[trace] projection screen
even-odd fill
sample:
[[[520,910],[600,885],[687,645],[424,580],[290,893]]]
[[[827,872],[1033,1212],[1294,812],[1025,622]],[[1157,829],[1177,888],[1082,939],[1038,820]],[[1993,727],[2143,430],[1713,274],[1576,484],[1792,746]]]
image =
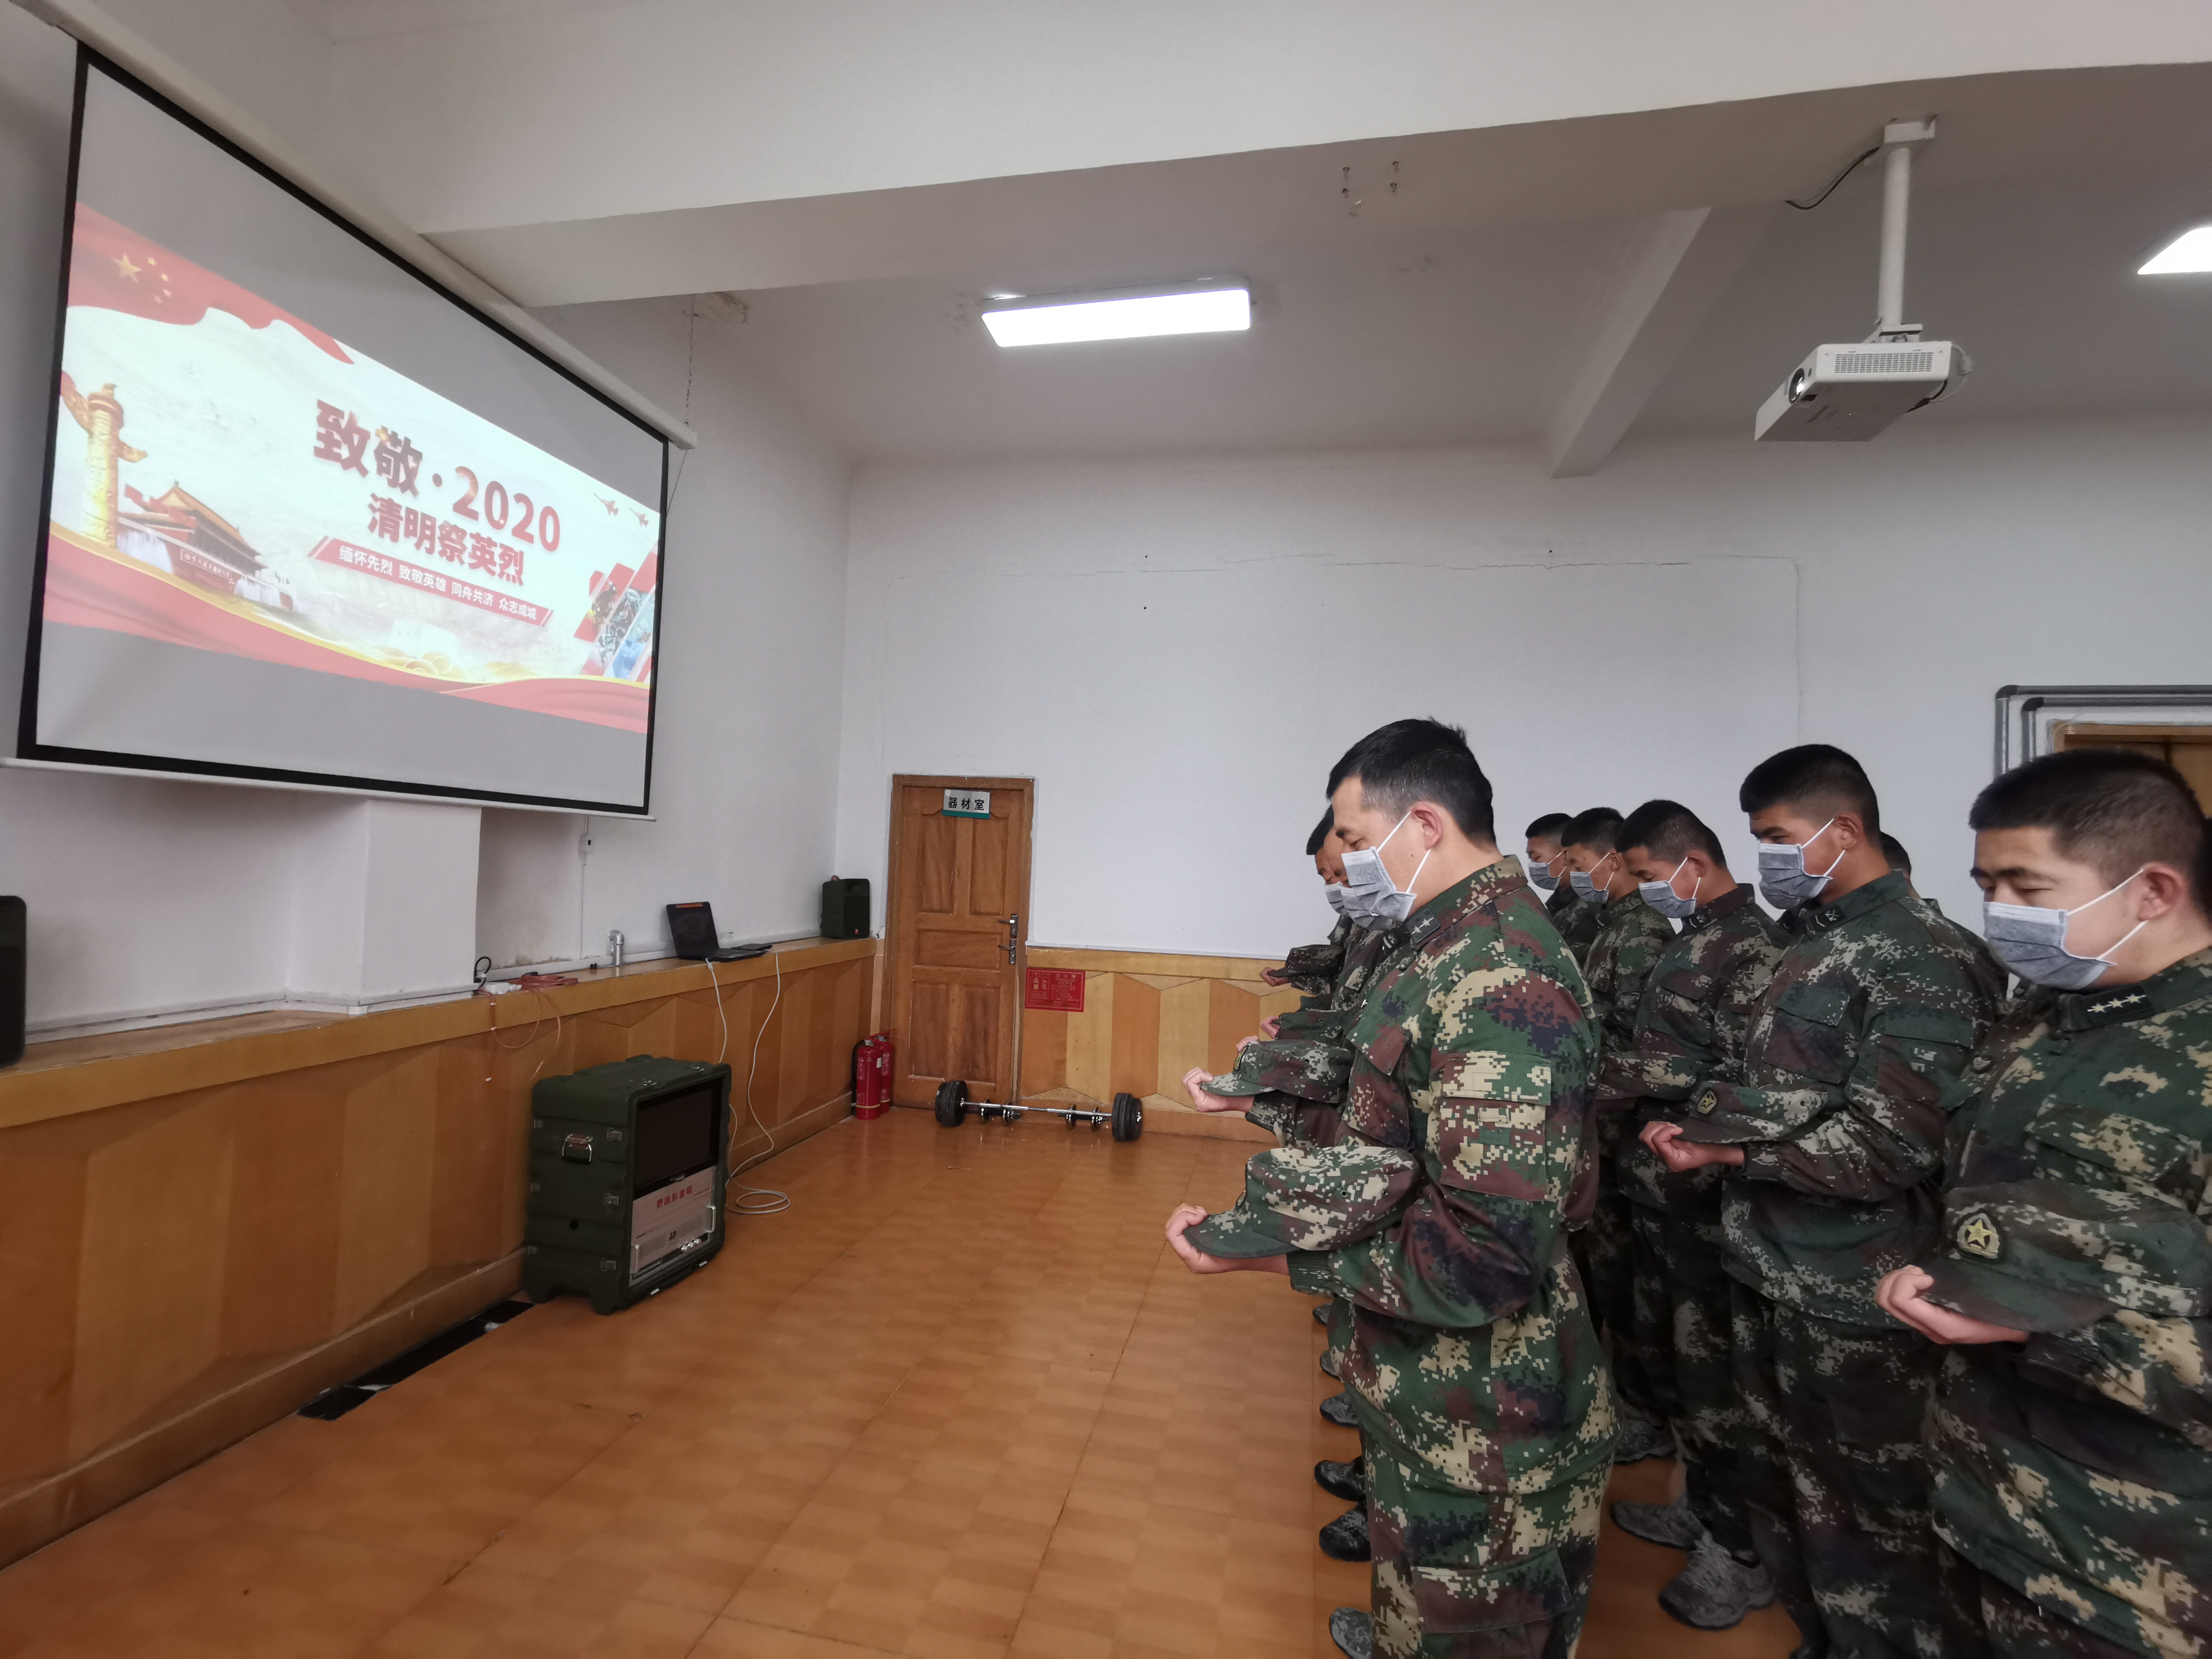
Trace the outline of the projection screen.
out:
[[[88,49],[81,51],[61,318],[18,751],[26,759],[630,813],[647,810],[667,466],[660,434]]]

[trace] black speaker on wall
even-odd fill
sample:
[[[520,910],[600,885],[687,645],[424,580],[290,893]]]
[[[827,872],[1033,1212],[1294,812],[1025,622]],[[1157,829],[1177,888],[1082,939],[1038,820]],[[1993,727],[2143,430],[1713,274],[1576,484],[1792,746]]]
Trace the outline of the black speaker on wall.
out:
[[[856,939],[869,936],[871,912],[869,882],[865,878],[832,878],[823,884],[820,935],[828,939]]]
[[[0,896],[0,1066],[12,1065],[22,1058],[26,1038],[27,967],[27,908],[21,896]]]

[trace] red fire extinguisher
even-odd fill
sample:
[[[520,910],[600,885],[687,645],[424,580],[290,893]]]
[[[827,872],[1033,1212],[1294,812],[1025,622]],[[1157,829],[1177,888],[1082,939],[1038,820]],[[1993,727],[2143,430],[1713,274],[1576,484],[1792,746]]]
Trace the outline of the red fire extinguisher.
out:
[[[890,1109],[894,1045],[892,1033],[886,1031],[867,1036],[856,1045],[854,1055],[854,1117],[865,1120],[879,1117]]]

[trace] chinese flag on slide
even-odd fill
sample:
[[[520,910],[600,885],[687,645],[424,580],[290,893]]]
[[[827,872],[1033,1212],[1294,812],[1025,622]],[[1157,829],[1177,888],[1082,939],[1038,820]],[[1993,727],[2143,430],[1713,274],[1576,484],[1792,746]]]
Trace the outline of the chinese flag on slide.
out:
[[[281,320],[339,362],[354,361],[334,338],[241,287],[169,251],[80,202],[76,208],[70,262],[69,305],[118,311],[155,320],[188,325],[197,323],[212,308],[224,311],[258,330]]]

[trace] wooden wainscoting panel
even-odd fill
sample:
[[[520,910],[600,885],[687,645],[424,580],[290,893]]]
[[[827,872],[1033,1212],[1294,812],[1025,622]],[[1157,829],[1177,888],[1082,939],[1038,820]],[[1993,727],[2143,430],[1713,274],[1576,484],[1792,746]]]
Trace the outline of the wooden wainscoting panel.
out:
[[[1161,992],[1158,1092],[1172,1098],[1181,1095],[1182,1077],[1193,1067],[1209,1066],[1212,1028],[1212,980],[1194,978],[1183,980]]]
[[[13,1131],[6,1156],[0,1156],[0,1260],[15,1265],[0,1275],[0,1332],[5,1332],[6,1360],[0,1364],[0,1489],[66,1462],[84,1216],[87,1119],[75,1119]]]
[[[219,1022],[228,1036],[164,1030],[34,1048],[29,1072],[0,1073],[0,1563],[21,1555],[513,1290],[519,1279],[530,1091],[537,1079],[641,1052],[712,1060],[725,1046],[714,981],[701,965],[647,966],[580,975],[578,985],[330,1022]],[[783,999],[760,1042],[760,1113],[784,1147],[849,1113],[849,1058],[866,1015],[873,941],[796,944],[768,958],[718,965],[729,1060],[739,1082],[782,973]]]
[[[340,1097],[294,1079],[258,1079],[223,1092],[234,1145],[222,1306],[222,1352],[232,1356],[283,1352],[322,1341],[342,1327],[333,1301],[339,1242],[347,1119]]]
[[[1092,1102],[1109,1100],[1112,1094],[1113,1031],[1120,978],[1109,973],[1087,975],[1084,1012],[1067,1016],[1065,1085]]]
[[[356,1323],[429,1267],[433,1177],[436,1147],[438,1063],[434,1050],[416,1050],[375,1078],[357,1084],[344,1093],[344,1159],[340,1193],[339,1243],[334,1291],[334,1313],[339,1328]]]
[[[810,1103],[851,1092],[853,1086],[853,1053],[860,1039],[870,1033],[869,1004],[875,969],[874,958],[862,958],[819,970],[831,983],[832,990],[821,1000],[818,1030],[808,1035],[809,1050],[821,1056],[823,1069],[812,1081],[808,1091]]]
[[[1054,1011],[1030,1011],[1024,1017],[1022,1054],[1022,1090],[1024,1097],[1067,1085],[1069,1013]]]
[[[1264,970],[1281,966],[1281,959],[1218,957],[1066,947],[1034,946],[1026,952],[1030,966],[1079,969],[1090,973],[1147,974],[1176,978],[1191,977],[1257,979]]]
[[[1027,953],[1031,964],[1085,972],[1085,1009],[1079,1013],[1035,1010],[1024,1017],[1023,1096],[1048,1102],[1105,1103],[1124,1090],[1145,1098],[1150,1130],[1263,1142],[1270,1138],[1239,1117],[1195,1114],[1182,1088],[1182,1077],[1194,1065],[1214,1072],[1228,1069],[1240,1038],[1256,1034],[1263,1018],[1297,1006],[1299,993],[1267,985],[1258,976],[1276,963],[1257,959],[1038,947]]]
[[[821,1017],[827,1006],[826,986],[821,975],[796,976],[785,983],[781,1005],[774,1016],[782,1035],[770,1106],[770,1121],[779,1123],[804,1107],[811,1077],[820,1070],[821,1055],[813,1051],[812,1044],[827,1044],[829,1036]]]
[[[429,1260],[439,1264],[489,1261],[504,1254],[519,1235],[527,1194],[526,1172],[512,1151],[527,1137],[527,1094],[518,1087],[497,1088],[490,1062],[494,1056],[489,1035],[433,1050],[437,1060],[435,1145],[432,1171]]]
[[[1114,1017],[1110,1037],[1111,1060],[1106,1098],[1125,1091],[1142,1098],[1157,1094],[1159,1089],[1160,981],[1152,975],[1117,975],[1114,1000]]]
[[[80,1457],[112,1437],[155,1403],[214,1364],[221,1352],[225,1258],[234,1165],[228,1115],[204,1094],[175,1108],[137,1108],[128,1115],[137,1121],[89,1157],[86,1178],[70,1413],[69,1455]]]

